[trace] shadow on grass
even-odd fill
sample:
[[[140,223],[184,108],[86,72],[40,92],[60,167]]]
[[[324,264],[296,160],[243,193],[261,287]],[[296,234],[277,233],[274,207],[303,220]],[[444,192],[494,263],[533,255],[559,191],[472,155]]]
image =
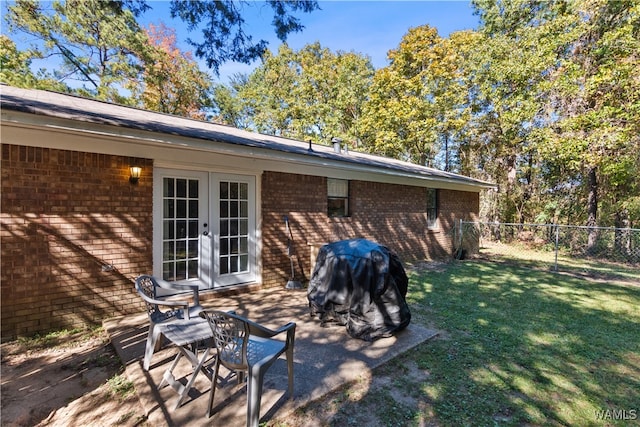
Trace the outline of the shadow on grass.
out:
[[[453,264],[444,272],[413,274],[409,298],[412,310],[419,317],[430,319],[438,329],[444,330],[446,338],[428,343],[397,362],[402,365],[412,360],[432,374],[421,385],[424,400],[429,402],[439,423],[447,425],[535,424],[554,425],[595,425],[604,423],[597,418],[602,410],[623,410],[628,418],[638,414],[640,398],[640,288],[593,282],[512,265],[471,261]]]
[[[640,409],[640,286],[598,282],[510,264],[481,261],[464,261],[437,268],[410,272],[409,300],[413,321],[442,331],[440,338],[428,342],[376,369],[371,382],[361,392],[357,386],[345,389],[333,397],[339,409],[328,425],[357,424],[399,426],[438,425],[444,426],[535,425],[639,425]]]
[[[594,280],[617,281],[640,285],[640,265],[605,260],[584,255],[580,256],[573,256],[562,250],[556,260],[552,250],[543,251],[515,245],[498,245],[480,247],[480,252],[482,259],[498,262],[502,262],[522,267],[526,267],[569,274],[588,279]]]

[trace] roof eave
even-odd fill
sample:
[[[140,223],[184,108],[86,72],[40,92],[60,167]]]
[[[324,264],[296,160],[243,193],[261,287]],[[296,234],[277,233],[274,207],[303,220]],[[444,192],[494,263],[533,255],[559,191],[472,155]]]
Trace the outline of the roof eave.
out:
[[[312,147],[301,141],[248,132],[233,128],[176,118],[181,125],[173,127],[167,122],[171,116],[132,109],[135,114],[143,114],[147,122],[140,122],[124,117],[126,107],[113,105],[114,113],[104,112],[105,116],[93,113],[84,112],[75,105],[67,106],[64,113],[55,108],[52,100],[43,101],[34,100],[35,106],[30,104],[28,97],[20,99],[13,96],[12,102],[2,103],[2,120],[33,127],[45,127],[62,131],[99,135],[109,138],[118,138],[145,144],[191,150],[197,150],[286,162],[290,165],[303,165],[375,175],[387,179],[392,178],[396,181],[417,180],[425,185],[438,184],[442,187],[461,189],[472,191],[495,188],[494,184],[456,174],[441,171],[360,152],[336,153],[332,147],[316,145]],[[97,101],[70,97],[69,105],[76,101],[89,107],[95,102],[98,109],[107,110],[109,106]],[[45,93],[44,97],[62,97],[61,102],[67,100],[68,95]]]

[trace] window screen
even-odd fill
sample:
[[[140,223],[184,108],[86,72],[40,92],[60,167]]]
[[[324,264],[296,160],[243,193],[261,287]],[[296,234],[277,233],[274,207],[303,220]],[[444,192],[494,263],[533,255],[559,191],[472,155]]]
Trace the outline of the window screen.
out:
[[[438,194],[436,189],[427,189],[427,205],[426,209],[427,217],[427,228],[437,228],[438,203]]]
[[[328,216],[333,217],[346,217],[349,213],[349,181],[347,180],[327,178],[328,207]]]

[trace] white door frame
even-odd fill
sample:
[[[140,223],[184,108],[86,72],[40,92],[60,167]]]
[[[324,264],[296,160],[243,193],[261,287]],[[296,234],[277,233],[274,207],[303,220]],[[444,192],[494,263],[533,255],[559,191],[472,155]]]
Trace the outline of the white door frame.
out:
[[[153,274],[158,277],[163,277],[163,234],[164,230],[163,211],[164,207],[163,188],[164,177],[195,179],[199,180],[199,226],[198,247],[200,260],[197,278],[177,281],[185,283],[196,284],[202,289],[211,289],[260,280],[259,269],[259,213],[257,208],[259,198],[257,185],[258,181],[255,175],[246,175],[222,173],[214,171],[189,170],[160,167],[155,167],[154,171],[153,198]],[[249,258],[247,271],[230,274],[220,274],[219,256],[220,246],[220,225],[219,210],[220,180],[246,183],[248,188],[248,229],[247,237]]]

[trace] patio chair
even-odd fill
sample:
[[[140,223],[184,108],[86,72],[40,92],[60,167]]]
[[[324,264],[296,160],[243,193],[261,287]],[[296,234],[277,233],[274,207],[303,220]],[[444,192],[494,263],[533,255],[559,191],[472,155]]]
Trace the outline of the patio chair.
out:
[[[143,368],[148,371],[153,353],[162,346],[162,325],[182,319],[188,319],[197,316],[202,309],[199,302],[198,285],[185,285],[173,283],[147,275],[141,275],[135,279],[135,288],[145,303],[149,320],[149,327],[143,364]],[[175,294],[182,292],[192,292],[193,305],[186,299],[179,300],[175,297],[168,297],[163,295]]]
[[[213,404],[220,364],[237,373],[239,383],[244,381],[244,374],[247,373],[247,427],[257,427],[259,422],[263,382],[265,373],[280,355],[286,352],[288,376],[288,394],[290,399],[293,395],[293,355],[296,323],[290,322],[274,331],[233,313],[214,310],[204,310],[199,315],[208,320],[213,332],[217,355],[211,379],[212,381],[209,402],[208,417],[212,416]],[[286,331],[286,337],[284,341],[272,338]]]

